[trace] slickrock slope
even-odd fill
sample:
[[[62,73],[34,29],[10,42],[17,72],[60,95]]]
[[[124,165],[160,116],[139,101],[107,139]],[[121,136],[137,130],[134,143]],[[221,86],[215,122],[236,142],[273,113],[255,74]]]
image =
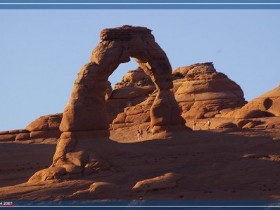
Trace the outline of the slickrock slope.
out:
[[[254,99],[247,104],[239,110],[233,113],[232,115],[236,118],[246,119],[249,118],[267,117],[276,116],[280,116],[280,83],[277,87],[258,97]]]

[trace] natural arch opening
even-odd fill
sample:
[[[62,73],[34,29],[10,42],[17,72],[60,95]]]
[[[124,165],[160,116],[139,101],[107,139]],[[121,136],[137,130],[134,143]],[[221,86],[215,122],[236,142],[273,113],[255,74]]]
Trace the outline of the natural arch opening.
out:
[[[133,58],[131,58],[131,61],[127,63],[122,63],[109,77],[109,81],[113,74],[114,75],[118,74],[118,77],[122,76],[114,86],[114,82],[112,85],[112,91],[109,98],[106,103],[110,126],[112,128],[116,128],[116,126],[112,126],[112,124],[117,124],[126,123],[134,120],[130,117],[126,118],[126,112],[128,108],[138,105],[147,99],[148,96],[155,90],[155,86],[148,75],[139,67],[138,63],[135,62]],[[139,118],[144,118],[141,114]],[[136,119],[135,124],[139,123]],[[121,72],[117,72],[118,70],[122,70]],[[124,68],[127,71],[123,71]]]
[[[123,78],[129,71],[137,69],[139,65],[138,64],[134,59],[131,59],[129,62],[120,64],[115,70],[109,77],[109,79],[108,79],[111,84],[113,89],[117,83],[121,82]]]

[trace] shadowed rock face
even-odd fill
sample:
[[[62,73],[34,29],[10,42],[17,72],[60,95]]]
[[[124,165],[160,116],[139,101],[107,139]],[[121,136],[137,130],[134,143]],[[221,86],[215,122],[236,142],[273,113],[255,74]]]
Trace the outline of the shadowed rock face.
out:
[[[75,82],[71,97],[64,111],[60,129],[63,132],[81,131],[104,130],[108,129],[109,122],[106,110],[104,93],[105,93],[108,78],[114,71],[120,63],[124,63],[130,61],[130,57],[133,57],[146,74],[151,78],[156,87],[157,95],[152,106],[150,111],[151,121],[151,127],[156,126],[180,125],[184,123],[180,115],[179,109],[173,94],[170,90],[173,86],[172,79],[172,70],[168,59],[165,53],[156,42],[150,30],[144,27],[123,26],[123,27],[102,30],[100,35],[101,41],[93,51],[90,62],[81,69]]]

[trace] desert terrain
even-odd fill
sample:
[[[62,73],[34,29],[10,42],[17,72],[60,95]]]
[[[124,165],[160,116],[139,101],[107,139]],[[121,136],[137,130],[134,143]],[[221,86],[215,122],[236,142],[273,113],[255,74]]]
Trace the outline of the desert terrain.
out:
[[[209,62],[180,67],[172,70],[166,55],[157,44],[148,28],[125,26],[116,29],[106,29],[101,32],[101,42],[94,50],[90,62],[82,68],[74,85],[70,99],[63,112],[39,117],[22,129],[0,132],[0,200],[47,201],[118,200],[168,200],[172,201],[217,200],[233,201],[240,200],[280,200],[279,168],[280,160],[280,90],[279,86],[248,102],[244,98],[243,89],[224,74],[216,70],[213,63]],[[139,64],[138,69],[128,71],[121,81],[112,88],[107,78],[120,63],[129,61],[130,57],[136,58]],[[137,135],[138,130],[142,131],[142,135]]]
[[[40,169],[49,167],[56,144],[55,140],[46,139],[41,141],[19,142],[1,142],[1,160],[1,170],[0,177],[1,183],[0,194],[1,200],[58,200],[62,199],[85,200],[132,200],[136,199],[153,200],[262,200],[279,199],[280,192],[278,178],[279,180],[280,144],[280,118],[272,119],[278,128],[266,129],[264,125],[251,129],[220,129],[191,131],[181,131],[151,140],[144,134],[143,139],[138,141],[135,134],[137,129],[123,129],[119,132],[112,132],[112,140],[105,139],[95,143],[102,160],[96,173],[85,177],[74,177],[63,180],[51,180],[36,184],[30,184],[26,183],[33,174]],[[151,179],[157,177],[161,182],[154,184],[143,184],[138,188],[132,189],[138,182]],[[262,117],[263,122],[269,123],[270,121]],[[162,176],[170,174],[166,181]]]

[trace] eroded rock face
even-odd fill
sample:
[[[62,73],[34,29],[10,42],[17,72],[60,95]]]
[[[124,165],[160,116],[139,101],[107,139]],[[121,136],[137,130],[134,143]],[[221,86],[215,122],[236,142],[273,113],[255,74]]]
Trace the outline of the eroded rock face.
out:
[[[168,59],[165,53],[156,42],[149,29],[142,27],[123,26],[123,27],[102,30],[100,35],[101,41],[93,51],[90,62],[82,67],[75,82],[70,98],[65,108],[60,126],[61,136],[60,140],[57,145],[56,151],[53,160],[52,168],[65,168],[68,174],[79,171],[83,171],[84,166],[91,162],[91,141],[106,137],[109,138],[109,119],[106,107],[105,92],[106,94],[108,77],[113,73],[120,63],[124,63],[130,61],[130,57],[134,57],[140,67],[154,84],[156,90],[154,99],[150,108],[149,115],[151,119],[150,127],[157,127],[157,131],[165,130],[169,125],[184,126],[184,121],[180,115],[180,109],[176,102],[173,93],[169,90],[173,87],[172,78],[172,70]],[[38,172],[30,179],[32,182],[43,181],[48,177],[55,177],[54,173],[42,171],[42,173]],[[122,98],[120,94],[112,93],[110,97],[117,97]]]
[[[20,130],[15,130],[1,131],[0,134],[0,141],[10,141],[21,140],[25,140],[29,138],[29,131],[24,129],[18,129]]]
[[[240,109],[234,112],[233,111],[231,115],[235,118],[242,119],[246,119],[263,117],[280,116],[280,83],[277,87],[258,97],[252,100],[247,104]]]
[[[42,116],[38,118],[33,121],[28,125],[26,126],[26,130],[30,131],[41,131],[54,130],[58,130],[61,121],[62,115],[60,112],[59,114],[47,115]]]
[[[150,122],[150,110],[152,103],[144,107],[140,104],[148,98],[156,89],[155,85],[152,81],[150,77],[139,67],[134,70],[130,70],[123,76],[122,81],[116,84],[113,90],[110,98],[107,102],[110,120],[111,124],[114,120],[113,127],[114,129],[120,126],[124,126],[128,123],[133,124],[140,124],[144,122]],[[154,100],[155,96],[151,99]],[[133,111],[134,109],[139,111]],[[136,108],[133,107],[136,106]]]
[[[42,116],[38,118],[33,121],[28,125],[27,124],[26,130],[30,132],[29,139],[46,138],[59,138],[59,137],[61,133],[59,129],[59,126],[61,122],[62,116],[61,112],[56,114]],[[21,135],[17,136],[17,139],[20,140],[27,140],[28,138],[28,137],[25,133],[25,135]]]
[[[63,132],[79,131],[98,130],[104,130],[108,129],[108,118],[105,106],[104,94],[108,78],[118,66],[121,63],[129,62],[131,56],[138,62],[141,69],[148,75],[155,85],[158,92],[158,96],[155,101],[151,109],[152,126],[164,126],[172,123],[172,119],[165,116],[170,116],[169,111],[161,116],[158,114],[154,114],[154,109],[159,109],[158,107],[162,105],[163,108],[166,104],[171,102],[164,102],[164,100],[173,100],[172,104],[174,109],[178,108],[174,98],[171,97],[169,91],[173,86],[172,82],[171,67],[167,57],[163,50],[159,47],[149,29],[141,27],[122,26],[124,27],[103,30],[100,35],[101,41],[93,51],[91,58],[91,62],[85,65],[80,71],[74,86],[71,97],[64,111],[60,129]],[[176,120],[182,122],[178,109],[177,116],[172,116],[179,119]],[[160,121],[152,118],[159,117],[165,119]],[[122,97],[121,94],[114,94],[118,97]],[[113,92],[111,97],[115,97]],[[167,94],[167,98],[163,96]]]
[[[225,113],[241,107],[246,103],[242,89],[235,82],[231,80],[225,75],[216,71],[212,63],[198,63],[192,65],[178,68],[173,71],[173,86],[171,97],[175,96],[176,102],[180,107],[182,116],[187,122],[193,119],[198,119],[218,117],[223,113]],[[113,121],[113,128],[117,129],[121,127],[149,122],[151,119],[147,113],[149,113],[154,101],[158,101],[162,94],[157,94],[156,92],[150,93],[155,90],[155,86],[143,100],[141,103],[127,107],[120,113],[117,116]],[[149,85],[149,83],[141,83],[132,79],[140,77],[133,77],[134,72],[130,72],[124,76],[125,79],[115,87],[120,88],[113,91],[124,90],[129,87],[129,88],[134,89],[139,87],[143,88],[154,87]],[[172,113],[172,107],[175,106],[166,104],[158,110],[156,108],[153,113],[167,112],[165,110],[171,110],[166,113]],[[168,97],[168,93],[165,93],[164,97]],[[170,119],[174,115],[167,115]],[[157,120],[163,120],[159,117],[156,117]],[[178,122],[171,120],[176,125]],[[164,100],[170,103],[172,100]],[[141,79],[145,81],[146,77]],[[141,86],[135,84],[142,84]],[[131,84],[135,81],[134,85]],[[177,110],[173,110],[173,111],[177,112]]]
[[[242,89],[233,81],[228,78],[225,74],[217,72],[214,67],[212,63],[199,63],[190,66],[182,67],[174,70],[173,74],[175,78],[173,91],[175,95],[176,100],[181,108],[182,110],[182,115],[185,119],[194,118],[211,118],[217,116],[222,112],[226,112],[230,110],[242,107],[246,103]]]
[[[151,80],[149,76],[140,68],[138,66],[138,68],[134,70],[130,70],[123,76],[122,81],[116,84],[114,88],[115,89],[119,89],[125,87],[145,87],[149,86],[154,87],[155,90],[154,84]]]

